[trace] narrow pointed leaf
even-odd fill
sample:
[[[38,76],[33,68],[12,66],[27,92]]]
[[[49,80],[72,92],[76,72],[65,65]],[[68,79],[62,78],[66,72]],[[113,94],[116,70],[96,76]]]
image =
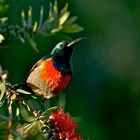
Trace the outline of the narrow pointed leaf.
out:
[[[36,124],[36,122],[32,122],[34,123],[31,123],[25,126],[24,129],[24,131],[25,129],[24,134],[28,133],[32,128],[33,130],[33,128]]]
[[[54,20],[54,18],[52,17],[50,18],[43,23],[45,24],[43,24],[41,29],[44,31],[45,30],[50,30],[52,26],[52,24]]]
[[[35,32],[36,31],[38,26],[38,22],[36,21],[35,20],[33,27],[33,32]]]
[[[21,18],[23,27],[25,28],[27,25],[25,18],[25,13],[23,9],[21,12]]]
[[[66,4],[62,10],[61,10],[60,14],[62,15],[66,12],[67,12],[68,7],[68,3],[66,3]]]
[[[16,91],[22,94],[26,94],[30,95],[31,93],[26,91],[22,89],[17,89]]]
[[[79,26],[76,24],[72,25],[64,26],[61,31],[67,33],[75,33],[83,31],[83,27]]]
[[[68,18],[70,14],[70,12],[65,12],[59,19],[59,25],[63,25],[64,23]]]
[[[49,114],[58,109],[58,106],[53,106],[55,107],[52,107],[48,109],[44,112],[43,111],[42,116],[46,116],[51,115]]]
[[[11,100],[15,100],[16,98],[16,94],[14,94],[11,96]]]
[[[6,87],[4,83],[0,83],[0,102],[4,96],[4,95],[6,91]]]
[[[39,50],[37,49],[37,45],[33,39],[29,37],[28,40],[31,45],[36,52],[39,53]]]
[[[16,136],[18,136],[24,138],[24,136],[19,132],[15,129],[12,129],[12,134]]]
[[[4,18],[0,18],[0,23],[3,23],[7,21],[9,19],[6,17],[2,17]]]
[[[25,43],[25,41],[23,37],[19,34],[18,37],[22,43]]]
[[[53,12],[58,13],[58,5],[56,0],[55,1],[53,7]]]
[[[61,25],[60,27],[52,29],[51,32],[52,34],[58,32],[62,29]]]
[[[28,14],[28,28],[31,28],[32,24],[32,7],[29,7]]]
[[[71,17],[65,21],[64,25],[69,25],[74,23],[77,19],[77,17],[75,16],[73,17]]]
[[[3,35],[1,33],[0,35],[0,43],[2,43],[5,39]]]
[[[19,115],[20,112],[18,107],[17,106],[16,112],[16,116],[20,116]]]
[[[43,10],[44,10],[43,6],[41,6],[40,13],[40,17],[38,29],[40,30],[41,27],[43,22]]]
[[[52,16],[52,3],[50,1],[50,4],[49,15],[48,17],[51,18]]]

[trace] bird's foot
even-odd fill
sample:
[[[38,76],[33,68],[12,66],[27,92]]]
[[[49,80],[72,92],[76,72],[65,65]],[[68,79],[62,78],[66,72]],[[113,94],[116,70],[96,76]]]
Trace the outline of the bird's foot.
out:
[[[18,90],[16,89],[23,88],[25,85],[25,83],[21,83],[17,84],[12,85],[12,87],[10,87],[14,90]]]

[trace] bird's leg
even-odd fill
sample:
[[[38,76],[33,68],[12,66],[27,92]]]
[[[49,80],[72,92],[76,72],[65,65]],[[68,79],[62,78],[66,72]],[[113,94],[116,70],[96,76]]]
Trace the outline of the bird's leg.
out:
[[[10,87],[14,90],[18,90],[16,89],[25,87],[26,83],[17,83],[19,84],[15,84]]]

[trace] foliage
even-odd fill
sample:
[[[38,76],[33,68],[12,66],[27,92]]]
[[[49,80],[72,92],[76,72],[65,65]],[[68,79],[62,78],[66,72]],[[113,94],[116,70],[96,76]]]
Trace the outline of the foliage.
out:
[[[31,6],[30,6],[27,12],[27,17],[24,15],[26,14],[24,10],[21,11],[21,16],[22,26],[18,25],[9,25],[7,22],[8,17],[4,17],[0,19],[0,43],[8,39],[12,36],[13,36],[17,39],[19,39],[23,44],[27,40],[34,49],[37,53],[38,52],[37,45],[35,41],[34,40],[34,36],[37,35],[43,35],[48,36],[54,34],[58,32],[67,33],[75,33],[79,32],[83,30],[84,29],[74,22],[77,20],[77,17],[70,17],[70,11],[68,11],[68,4],[66,4],[59,12],[58,9],[58,5],[56,0],[53,4],[51,2],[50,4],[50,8],[49,12],[48,19],[43,20],[43,11],[44,13],[43,6],[42,6],[40,10],[40,14],[39,21],[34,21],[32,18],[32,13],[33,15],[32,8]],[[8,6],[3,4],[1,9],[7,9]]]
[[[6,139],[10,140],[15,139],[22,139],[26,138],[31,139],[37,137],[40,139],[62,139],[62,133],[60,138],[59,133],[56,137],[54,134],[50,135],[50,132],[54,132],[56,133],[59,131],[53,129],[48,122],[50,119],[51,114],[60,109],[58,106],[51,107],[48,100],[46,101],[40,96],[33,95],[31,92],[24,90],[20,88],[16,88],[10,84],[7,80],[8,76],[8,72],[2,69],[1,65],[0,68],[0,124],[0,133],[1,131],[0,139]],[[8,6],[4,0],[0,0],[0,44],[5,44],[9,39],[13,39],[12,36],[24,43],[28,41],[35,51],[38,52],[37,45],[34,39],[35,35],[46,36],[54,35],[59,32],[64,34],[71,33],[75,33],[79,32],[84,29],[75,23],[78,17],[70,17],[70,11],[68,11],[68,3],[59,12],[57,1],[50,3],[50,8],[48,18],[44,20],[43,17],[43,13],[44,11],[43,6],[41,7],[39,21],[34,21],[32,17],[33,11],[31,5],[26,13],[24,10],[21,11],[21,16],[22,26],[18,25],[8,25],[8,18],[6,15],[6,11],[8,10]],[[77,140],[81,140],[82,138],[76,135],[75,128],[78,126],[74,126],[71,132],[73,134],[69,134],[69,137],[73,137],[73,139]],[[75,124],[71,122],[74,120],[69,115],[65,115],[64,111],[62,116],[67,116],[70,124]],[[67,138],[66,134],[63,138]],[[69,128],[69,124],[67,127],[65,128]],[[25,16],[27,12],[28,14]]]

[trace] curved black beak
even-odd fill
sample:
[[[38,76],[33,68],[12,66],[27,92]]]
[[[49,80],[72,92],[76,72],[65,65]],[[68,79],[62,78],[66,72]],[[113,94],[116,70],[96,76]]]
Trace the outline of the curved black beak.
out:
[[[84,37],[81,37],[79,38],[78,38],[70,42],[69,43],[67,46],[68,47],[74,46],[76,44],[81,41],[88,38]]]

